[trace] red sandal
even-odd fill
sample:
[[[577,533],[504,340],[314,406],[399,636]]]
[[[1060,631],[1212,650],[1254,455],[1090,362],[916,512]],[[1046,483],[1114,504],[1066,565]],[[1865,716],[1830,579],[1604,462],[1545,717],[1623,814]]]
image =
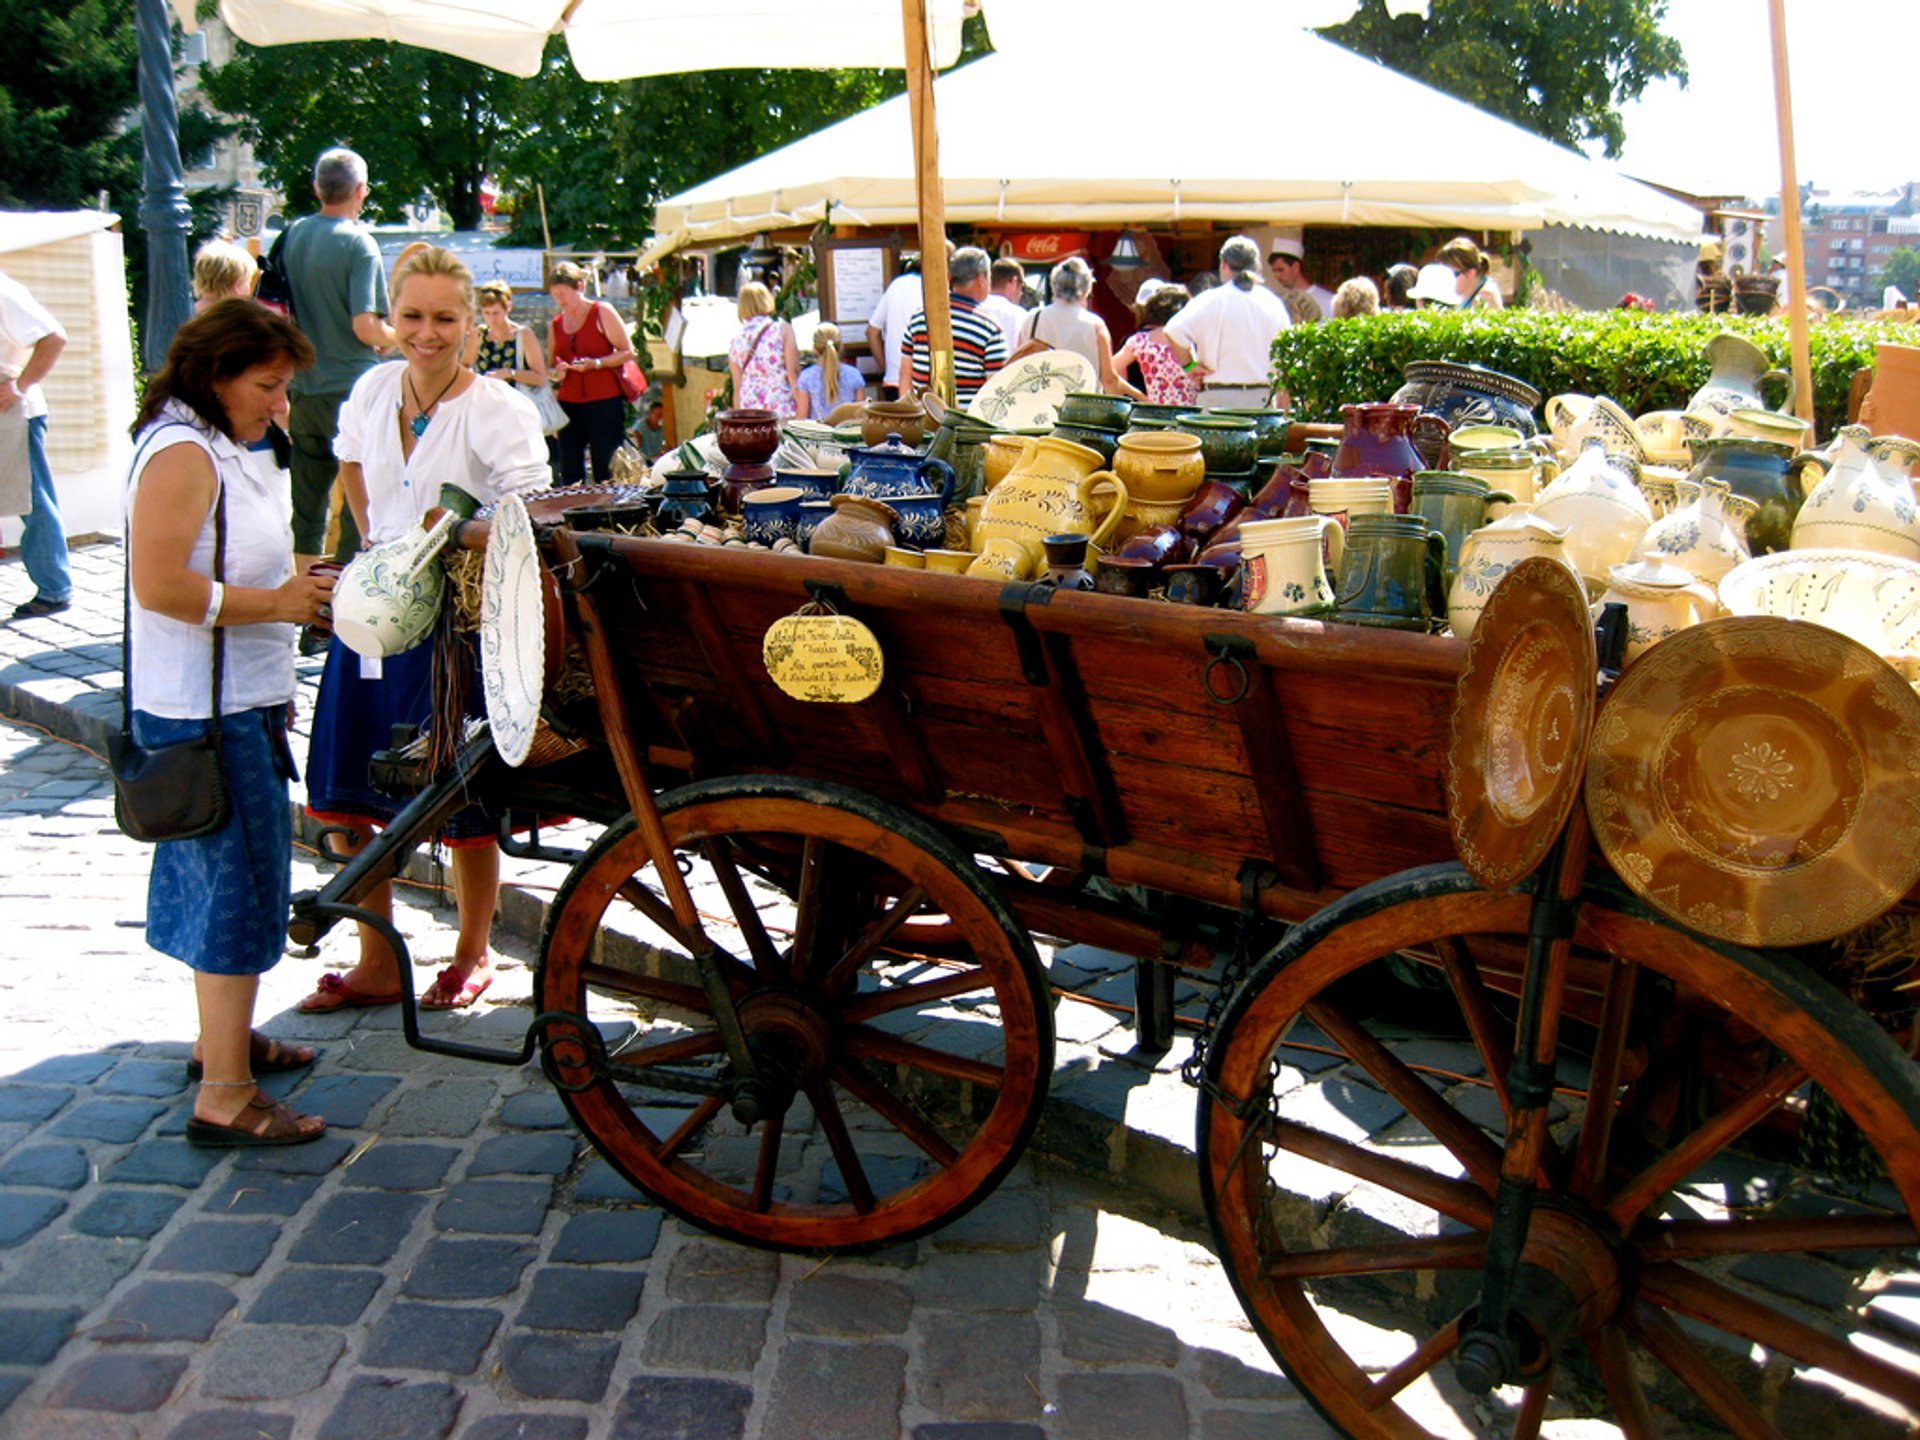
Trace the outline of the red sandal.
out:
[[[462,974],[455,966],[448,966],[440,972],[431,986],[418,999],[419,1008],[426,1010],[446,1010],[469,1007],[491,986],[493,978],[491,973],[477,980]]]
[[[315,992],[297,1003],[296,1010],[307,1013],[323,1013],[345,1008],[374,1007],[397,1004],[402,1000],[399,992],[383,995],[368,994],[355,989],[338,973],[330,972],[323,975],[317,984]]]

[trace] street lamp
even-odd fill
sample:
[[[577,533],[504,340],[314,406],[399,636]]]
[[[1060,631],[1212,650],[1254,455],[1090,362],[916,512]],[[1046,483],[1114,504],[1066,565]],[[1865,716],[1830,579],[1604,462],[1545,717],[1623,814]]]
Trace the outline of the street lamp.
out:
[[[190,284],[186,243],[190,219],[178,142],[178,115],[173,83],[169,13],[164,0],[134,0],[138,51],[138,74],[144,112],[142,135],[144,159],[143,194],[137,216],[147,238],[148,311],[142,333],[144,365],[150,374],[162,365],[176,330],[190,317]]]

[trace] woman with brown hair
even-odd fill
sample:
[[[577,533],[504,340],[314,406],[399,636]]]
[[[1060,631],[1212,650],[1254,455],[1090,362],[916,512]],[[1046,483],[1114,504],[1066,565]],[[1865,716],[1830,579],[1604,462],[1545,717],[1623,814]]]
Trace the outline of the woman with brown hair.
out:
[[[766,409],[785,419],[797,415],[795,387],[799,372],[798,346],[790,324],[774,315],[775,303],[771,289],[757,281],[742,285],[736,307],[742,327],[730,345],[729,364],[735,407]]]
[[[558,309],[549,326],[549,353],[559,401],[570,422],[557,435],[561,485],[585,483],[587,454],[591,452],[593,482],[610,482],[613,457],[625,436],[625,402],[617,375],[624,363],[637,358],[627,329],[611,305],[585,296],[586,271],[570,261],[554,265],[549,291]]]
[[[1436,258],[1454,272],[1458,308],[1504,308],[1504,301],[1497,283],[1490,276],[1490,258],[1467,236],[1457,236],[1441,247]]]

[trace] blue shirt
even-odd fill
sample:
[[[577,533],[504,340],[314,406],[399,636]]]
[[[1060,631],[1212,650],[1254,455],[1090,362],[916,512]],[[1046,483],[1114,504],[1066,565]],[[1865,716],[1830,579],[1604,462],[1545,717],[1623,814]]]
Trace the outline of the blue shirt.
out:
[[[825,374],[819,363],[811,364],[799,375],[796,385],[798,391],[809,398],[809,419],[824,421],[828,413],[839,405],[857,402],[861,399],[865,380],[857,368],[843,361],[838,366],[839,384],[839,400],[829,403],[825,393]]]

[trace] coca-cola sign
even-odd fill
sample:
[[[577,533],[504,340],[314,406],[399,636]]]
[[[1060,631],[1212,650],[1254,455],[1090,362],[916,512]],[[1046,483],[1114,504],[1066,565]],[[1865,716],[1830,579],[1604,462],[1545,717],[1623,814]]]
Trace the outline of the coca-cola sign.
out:
[[[1055,262],[1086,250],[1090,239],[1088,232],[1037,232],[1007,236],[1001,249],[1007,257],[1024,261]]]

